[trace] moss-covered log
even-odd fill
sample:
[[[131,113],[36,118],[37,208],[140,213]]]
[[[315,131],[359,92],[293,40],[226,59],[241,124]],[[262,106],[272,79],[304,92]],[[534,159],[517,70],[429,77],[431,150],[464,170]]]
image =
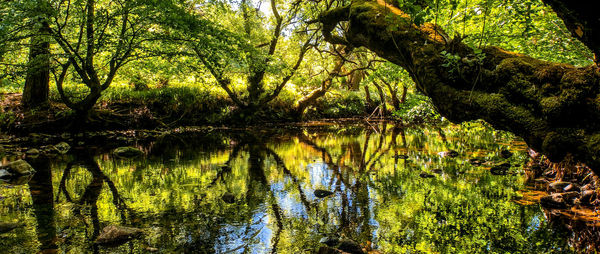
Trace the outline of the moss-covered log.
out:
[[[326,38],[329,42],[357,47],[363,46],[375,52],[380,56],[406,69],[414,80],[419,90],[431,98],[439,112],[453,122],[483,119],[499,129],[510,131],[525,139],[528,145],[546,155],[553,161],[560,161],[568,154],[572,154],[576,160],[583,162],[594,169],[596,173],[600,173],[600,111],[599,70],[597,66],[579,67],[539,60],[495,47],[484,47],[480,52],[461,42],[460,38],[449,39],[442,29],[430,23],[419,26],[414,25],[407,14],[379,1],[355,1],[351,5],[326,12],[320,18]],[[348,21],[348,27],[343,35],[334,34],[337,23]]]

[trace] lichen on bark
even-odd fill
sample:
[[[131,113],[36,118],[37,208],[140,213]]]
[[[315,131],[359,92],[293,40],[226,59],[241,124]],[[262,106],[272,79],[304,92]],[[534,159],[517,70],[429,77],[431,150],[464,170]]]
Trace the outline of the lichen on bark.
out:
[[[463,43],[460,38],[450,39],[441,28],[429,23],[418,26],[412,23],[409,16],[393,6],[385,5],[380,1],[354,1],[349,5],[323,13],[320,17],[325,37],[330,43],[369,48],[380,56],[406,69],[416,83],[418,90],[431,98],[433,103],[441,114],[454,122],[482,119],[499,129],[510,131],[523,138],[532,148],[541,152],[554,161],[561,161],[568,153],[600,174],[600,113],[599,70],[597,66],[577,67],[571,65],[540,60],[492,46],[481,48],[481,53]],[[348,21],[344,34],[335,34],[337,24]]]

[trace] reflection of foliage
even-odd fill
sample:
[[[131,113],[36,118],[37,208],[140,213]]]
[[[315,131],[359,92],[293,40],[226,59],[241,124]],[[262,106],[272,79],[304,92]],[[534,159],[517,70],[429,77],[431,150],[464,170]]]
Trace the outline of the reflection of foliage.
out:
[[[72,200],[79,200],[98,177],[80,163],[74,163],[63,183],[65,165],[61,162],[53,166],[53,184],[58,192],[56,199],[57,229],[68,239],[58,245],[61,249],[77,252],[85,251],[90,243],[90,221],[95,205],[101,226],[117,223],[143,228],[146,232],[146,239],[112,250],[117,253],[144,252],[145,243],[166,252],[183,252],[191,250],[202,253],[231,250],[266,252],[276,247],[279,253],[295,253],[317,248],[322,235],[338,234],[364,245],[372,241],[384,252],[542,252],[566,248],[564,237],[550,229],[537,207],[524,207],[512,202],[523,183],[517,175],[493,176],[486,169],[469,165],[468,159],[477,157],[487,161],[500,161],[499,151],[503,149],[516,150],[512,135],[492,130],[479,123],[470,123],[459,126],[425,129],[404,129],[399,126],[375,125],[362,128],[350,125],[333,127],[334,132],[307,131],[296,135],[283,135],[279,129],[273,137],[269,132],[245,133],[210,133],[207,138],[195,136],[165,137],[156,142],[145,159],[121,160],[105,155],[95,160],[106,178],[95,203],[82,206],[68,201],[60,188],[65,188]],[[0,190],[0,194],[10,198],[0,205],[2,219],[21,219],[33,226],[35,220],[26,209],[14,209],[7,205],[20,203],[16,198],[30,200],[18,189]],[[26,253],[36,248],[34,229],[30,226],[15,233],[24,242],[19,249]],[[326,189],[336,193],[330,197],[318,200],[313,194],[314,189]],[[440,158],[437,151],[456,150],[460,155],[455,158]],[[432,179],[421,178],[418,173],[422,171],[433,173],[435,168],[443,170]],[[517,165],[525,160],[524,153],[516,153],[509,161]],[[118,190],[122,205],[116,202],[110,183]],[[227,192],[235,198],[231,204],[221,199]],[[15,246],[16,241],[2,241],[3,245]],[[395,155],[409,156],[405,160]]]

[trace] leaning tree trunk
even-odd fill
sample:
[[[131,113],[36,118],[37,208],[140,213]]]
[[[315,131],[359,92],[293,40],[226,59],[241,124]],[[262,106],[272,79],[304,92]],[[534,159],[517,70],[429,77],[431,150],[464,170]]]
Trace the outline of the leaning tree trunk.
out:
[[[576,67],[566,64],[543,61],[495,47],[485,47],[480,55],[457,38],[450,40],[443,30],[430,23],[419,26],[413,24],[409,16],[396,8],[384,5],[382,0],[377,2],[357,1],[347,6],[325,12],[320,18],[326,39],[332,43],[367,47],[382,57],[406,69],[415,82],[418,90],[430,97],[440,114],[455,122],[483,119],[499,129],[510,131],[523,138],[530,147],[541,152],[554,161],[562,160],[567,154],[572,154],[576,160],[587,163],[596,173],[600,173],[600,75],[598,66]],[[350,21],[344,36],[332,34],[336,25],[344,21]],[[444,57],[443,51],[447,52],[452,57]]]
[[[309,106],[313,105],[316,101],[327,93],[333,81],[333,79],[339,76],[341,72],[345,62],[342,58],[338,58],[335,65],[333,69],[325,78],[321,83],[321,86],[310,93],[304,97],[298,100],[294,109],[294,118],[301,119],[305,111]],[[350,54],[352,50],[345,49],[341,49],[346,55]]]
[[[27,72],[22,99],[22,105],[26,108],[33,108],[47,105],[48,103],[50,68],[50,55],[49,30],[48,24],[46,22],[42,22],[42,26],[32,38],[30,44],[29,61],[27,67]]]

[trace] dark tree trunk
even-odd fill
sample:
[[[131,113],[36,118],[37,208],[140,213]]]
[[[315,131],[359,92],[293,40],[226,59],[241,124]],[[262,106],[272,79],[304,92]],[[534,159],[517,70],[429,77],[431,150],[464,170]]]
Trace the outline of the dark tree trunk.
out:
[[[56,222],[54,206],[54,195],[52,181],[52,174],[50,164],[50,159],[42,157],[29,160],[28,161],[36,171],[32,178],[28,184],[32,201],[33,213],[37,222],[36,227],[38,240],[40,244],[40,253],[54,253],[58,250],[58,246],[56,243],[56,237],[57,233],[56,226]]]
[[[523,138],[531,148],[541,152],[554,161],[559,161],[569,154],[573,155],[574,159],[585,163],[600,174],[600,72],[596,65],[581,67],[538,60],[524,55],[508,52],[496,47],[486,47],[482,49],[485,55],[483,59],[477,58],[473,49],[461,42],[460,38],[449,39],[442,29],[429,22],[418,27],[412,23],[409,16],[396,8],[369,1],[355,1],[351,5],[326,12],[319,18],[323,25],[324,35],[329,42],[357,47],[364,46],[386,59],[406,69],[416,84],[417,89],[431,98],[439,113],[454,122],[482,119],[499,129],[510,131]],[[343,37],[332,33],[336,25],[343,21],[349,21],[348,28]],[[459,57],[455,63],[441,55],[442,50]]]
[[[29,109],[48,105],[49,84],[50,72],[50,55],[49,28],[47,22],[42,22],[42,26],[31,39],[28,66],[25,84],[23,92],[22,103],[24,107]]]

